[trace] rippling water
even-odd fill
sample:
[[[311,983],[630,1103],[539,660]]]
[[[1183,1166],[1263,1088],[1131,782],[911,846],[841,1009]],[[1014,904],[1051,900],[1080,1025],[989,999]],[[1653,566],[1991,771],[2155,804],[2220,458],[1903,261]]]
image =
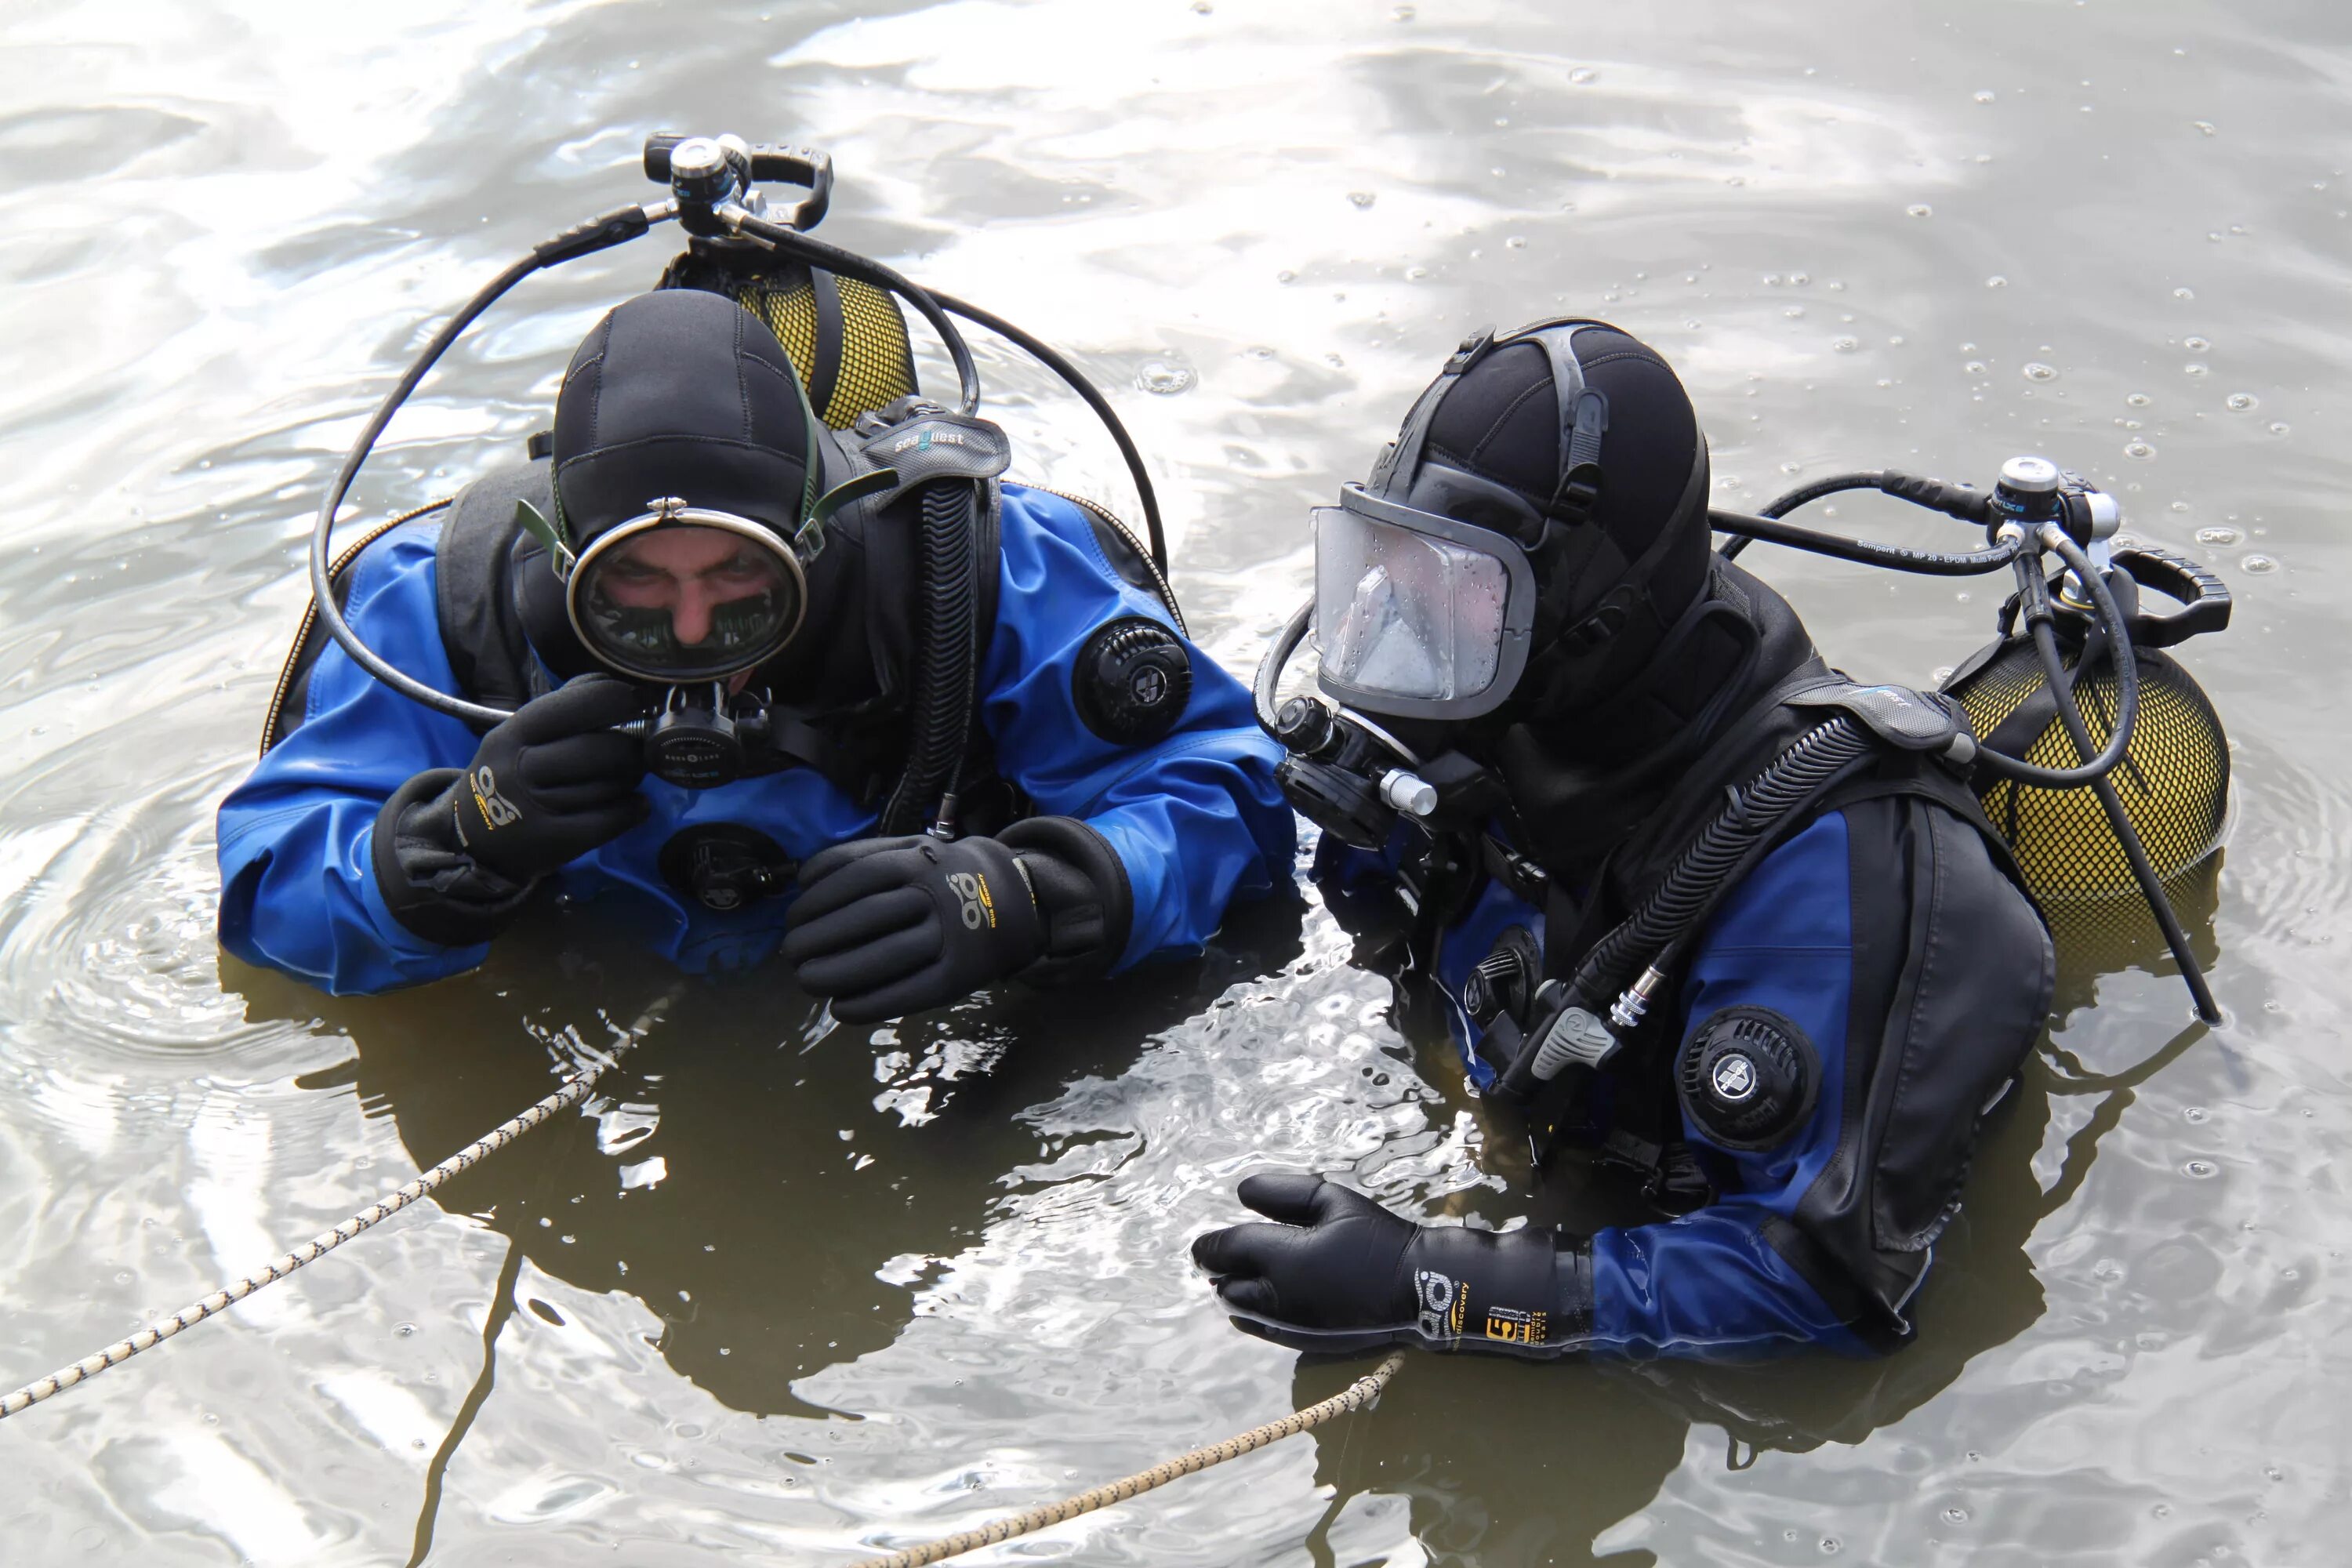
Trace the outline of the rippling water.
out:
[[[1426,1211],[1579,1218],[1525,1185],[1440,1057],[1409,1043],[1319,908],[1252,910],[1206,956],[1083,998],[1007,997],[878,1035],[824,1037],[771,976],[680,983],[572,914],[515,935],[480,973],[396,997],[337,1003],[221,957],[212,939],[212,807],[245,767],[303,590],[299,543],[337,454],[439,312],[549,232],[643,194],[635,148],[654,128],[721,129],[829,147],[843,182],[825,231],[1056,340],[1109,387],[1156,465],[1193,628],[1238,669],[1305,588],[1304,507],[1358,472],[1464,331],[1568,310],[1612,316],[1666,352],[1701,406],[1724,502],[1754,506],[1797,476],[1882,464],[1982,479],[2011,452],[2042,449],[2116,489],[2137,532],[2213,564],[2240,595],[2237,626],[2187,650],[2236,738],[2240,810],[2222,868],[2187,895],[2230,1024],[2202,1030],[2147,935],[2072,939],[2052,1038],[1987,1150],[1906,1352],[1884,1364],[1630,1372],[1415,1359],[1377,1411],[980,1560],[1223,1563],[2330,1562],[2351,1514],[2342,1179],[2347,842],[2339,491],[2352,277],[2352,20],[2334,4],[1586,6],[969,1],[921,7],[418,4],[390,11],[279,5],[0,5],[0,1386],[50,1369],[327,1225],[545,1091],[561,1067],[658,1003],[662,1020],[604,1098],[226,1320],[0,1428],[0,1530],[10,1563],[570,1562],[840,1561],[1074,1491],[1331,1392],[1350,1374],[1234,1335],[1181,1257],[1252,1168],[1318,1164]],[[542,425],[571,344],[665,254],[646,243],[529,283],[404,414],[359,492],[374,515],[446,492]],[[1833,658],[1859,675],[1922,682],[1985,637],[1996,595],[1758,550]],[[1036,368],[976,344],[1028,474],[1132,507],[1108,447]],[[1894,531],[1909,519],[1862,503],[1839,521]]]

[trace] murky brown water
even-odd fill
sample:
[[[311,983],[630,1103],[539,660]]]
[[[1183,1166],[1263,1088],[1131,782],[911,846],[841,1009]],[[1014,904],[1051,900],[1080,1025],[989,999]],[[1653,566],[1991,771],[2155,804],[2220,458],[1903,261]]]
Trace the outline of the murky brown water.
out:
[[[642,192],[635,147],[651,128],[723,129],[830,147],[844,181],[826,230],[1055,339],[1111,386],[1160,472],[1192,626],[1238,668],[1305,588],[1304,508],[1356,473],[1462,331],[1567,308],[1611,315],[1662,347],[1698,400],[1726,502],[1756,505],[1795,476],[1882,463],[1982,480],[2011,452],[2038,448],[2116,487],[2138,532],[2211,563],[2240,594],[2237,626],[2187,651],[2236,738],[2240,818],[2194,925],[2231,1022],[2209,1034],[2142,948],[2074,945],[2050,1047],[1988,1150],[1906,1353],[1882,1365],[1632,1373],[1415,1359],[1378,1411],[979,1561],[1179,1563],[2327,1563],[2352,1522],[2344,1185],[2347,830],[2341,435],[2352,300],[2352,14],[2326,3],[1580,5],[961,3],[857,17],[851,7],[420,4],[362,26],[327,5],[0,5],[0,1386],[49,1369],[306,1237],[545,1091],[561,1059],[668,992],[667,1015],[609,1097],[224,1321],[0,1427],[0,1552],[8,1563],[406,1563],[429,1531],[432,1563],[836,1561],[1065,1494],[1319,1396],[1350,1375],[1234,1334],[1181,1256],[1254,1167],[1346,1167],[1392,1202],[1512,1217],[1528,1200],[1482,1168],[1482,1123],[1438,1058],[1416,1058],[1320,910],[1256,911],[1204,957],[1081,999],[1014,999],[804,1050],[808,1009],[766,976],[679,984],[571,917],[511,938],[483,973],[403,996],[336,1003],[220,958],[212,937],[212,808],[245,766],[302,590],[298,549],[320,484],[427,321],[532,241]],[[652,279],[665,252],[644,244],[530,284],[405,414],[361,489],[368,510],[414,504],[517,450],[594,314]],[[1859,675],[1920,681],[1982,640],[1996,595],[1757,550],[1832,655]],[[1034,478],[1123,497],[1108,448],[1033,366],[984,351],[983,374]],[[1858,503],[1840,521],[1892,531],[1908,518]]]

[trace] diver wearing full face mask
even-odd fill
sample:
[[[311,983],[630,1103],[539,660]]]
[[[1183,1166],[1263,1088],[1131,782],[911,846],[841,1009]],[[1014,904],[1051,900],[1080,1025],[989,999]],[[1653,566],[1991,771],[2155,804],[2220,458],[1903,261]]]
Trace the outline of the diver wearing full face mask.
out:
[[[261,763],[221,807],[222,940],[234,952],[343,994],[433,979],[473,967],[540,888],[650,903],[652,942],[688,969],[745,967],[782,946],[801,984],[856,1023],[939,1005],[1011,976],[1049,982],[1101,974],[1204,940],[1234,897],[1265,889],[1286,872],[1293,829],[1242,686],[1190,647],[1163,585],[1108,520],[1055,494],[997,481],[1010,454],[995,426],[911,398],[847,408],[846,369],[811,390],[753,301],[699,287],[670,287],[625,302],[601,320],[572,360],[540,455],[365,542],[336,584],[344,619],[375,653],[438,690],[512,711],[487,727],[413,701],[316,637],[290,662]],[[942,539],[954,572],[942,584],[929,560]]]
[[[1825,665],[1785,600],[1709,546],[1706,447],[1681,384],[1654,352],[1606,323],[1566,321],[1467,341],[1418,402],[1367,481],[1317,512],[1313,622],[1327,698],[1273,702],[1283,663],[1309,626],[1304,611],[1259,676],[1261,720],[1289,749],[1282,777],[1292,801],[1324,827],[1317,873],[1339,918],[1394,958],[1409,996],[1435,997],[1478,1092],[1523,1121],[1541,1155],[1578,1145],[1630,1172],[1657,1221],[1580,1236],[1535,1226],[1504,1234],[1416,1225],[1316,1175],[1256,1175],[1241,1185],[1243,1202],[1273,1221],[1204,1235],[1193,1253],[1245,1327],[1303,1348],[1342,1350],[1395,1342],[1521,1353],[1715,1354],[1809,1342],[1854,1352],[1900,1344],[1936,1239],[1955,1212],[1979,1118],[2010,1085],[2043,1023],[2054,974],[2050,939],[2009,854],[1965,782],[1976,742],[1944,697],[1850,682]]]

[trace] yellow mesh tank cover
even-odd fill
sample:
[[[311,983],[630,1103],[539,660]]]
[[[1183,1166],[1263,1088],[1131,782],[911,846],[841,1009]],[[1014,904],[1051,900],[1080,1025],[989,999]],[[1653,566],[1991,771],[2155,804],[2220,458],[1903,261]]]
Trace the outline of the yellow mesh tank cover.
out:
[[[845,429],[859,416],[917,391],[907,326],[896,300],[886,291],[855,279],[835,277],[843,320],[841,353],[829,395],[817,414],[831,429]],[[818,315],[813,285],[805,279],[787,285],[752,283],[739,295],[741,304],[770,324],[807,385],[823,382],[817,372]]]
[[[2209,699],[2175,660],[2157,650],[2140,650],[2139,712],[2125,758],[2109,775],[2158,876],[2168,880],[2207,857],[2216,847],[2226,817],[2230,764],[2225,735]],[[2092,787],[2053,790],[1997,779],[1979,792],[1987,814],[2011,845],[2031,889],[2044,904],[2112,897],[2135,888],[2129,863]],[[1967,710],[1980,740],[2045,686],[2039,659],[2029,639],[2018,638],[1950,692]],[[2103,663],[2074,688],[2094,746],[2102,746],[2112,731],[2117,689],[2112,666]],[[2050,769],[2076,766],[2082,761],[2054,712],[2023,751],[2023,761]],[[2079,648],[2065,655],[2069,669],[2080,657]]]

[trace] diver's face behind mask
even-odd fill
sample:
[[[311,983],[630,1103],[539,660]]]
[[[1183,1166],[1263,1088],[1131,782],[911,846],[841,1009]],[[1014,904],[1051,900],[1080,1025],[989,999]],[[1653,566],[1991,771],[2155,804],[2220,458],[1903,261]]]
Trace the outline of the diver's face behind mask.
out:
[[[687,507],[670,497],[602,536],[577,563],[567,600],[573,627],[594,658],[622,674],[662,684],[724,680],[752,669],[782,650],[799,628],[807,600],[801,562],[769,529],[727,513]]]
[[[1342,489],[1342,506],[1312,509],[1316,557],[1315,628],[1324,691],[1348,707],[1400,717],[1461,720],[1486,714],[1508,698],[1524,667],[1535,609],[1534,576],[1524,551],[1507,535],[1388,500],[1350,483]]]

